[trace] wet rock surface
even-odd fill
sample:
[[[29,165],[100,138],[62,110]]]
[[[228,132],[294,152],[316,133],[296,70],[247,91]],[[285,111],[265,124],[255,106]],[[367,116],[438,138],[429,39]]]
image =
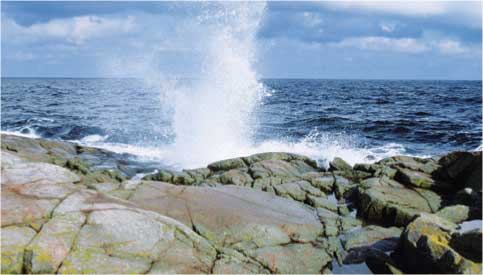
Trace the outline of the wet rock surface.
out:
[[[2,210],[2,273],[325,273],[343,270],[346,265],[365,264],[371,272],[379,273],[481,273],[481,229],[461,230],[460,226],[470,221],[481,220],[481,152],[453,152],[443,156],[427,159],[400,156],[388,158],[372,164],[357,164],[352,167],[340,158],[334,159],[327,170],[305,156],[286,153],[266,153],[215,162],[203,168],[177,171],[158,168],[158,172],[139,179],[134,174],[154,171],[152,166],[129,161],[127,157],[99,149],[79,146],[74,144],[2,135]]]

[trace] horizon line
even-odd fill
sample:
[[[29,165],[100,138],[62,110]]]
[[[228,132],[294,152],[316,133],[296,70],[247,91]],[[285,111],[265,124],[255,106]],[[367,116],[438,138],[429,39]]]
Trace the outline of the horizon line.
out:
[[[482,79],[466,79],[436,78],[430,79],[432,78],[325,78],[303,77],[264,77],[257,80],[371,80],[378,81],[376,80],[397,81],[478,81],[482,82]],[[128,77],[122,76],[118,77],[114,76],[108,77],[95,77],[75,76],[77,77],[69,76],[1,76],[0,79],[144,79],[140,77]],[[178,79],[198,79],[195,77],[181,77]]]

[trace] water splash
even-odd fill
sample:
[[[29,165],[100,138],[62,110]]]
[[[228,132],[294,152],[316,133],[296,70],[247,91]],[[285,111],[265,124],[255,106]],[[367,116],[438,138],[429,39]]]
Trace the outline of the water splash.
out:
[[[253,133],[254,121],[253,112],[264,93],[264,86],[257,81],[257,76],[254,66],[256,59],[256,44],[255,37],[263,15],[265,7],[264,3],[230,3],[210,4],[198,18],[198,22],[204,29],[206,37],[203,62],[199,78],[193,82],[190,87],[182,87],[177,89],[174,101],[174,109],[173,128],[175,135],[175,142],[170,153],[181,163],[187,166],[206,164],[211,161],[237,156],[243,149],[250,147]]]

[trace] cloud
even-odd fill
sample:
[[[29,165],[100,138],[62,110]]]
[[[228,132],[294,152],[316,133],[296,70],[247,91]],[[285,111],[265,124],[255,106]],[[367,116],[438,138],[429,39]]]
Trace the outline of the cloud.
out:
[[[474,50],[478,51],[477,47],[463,45],[460,41],[447,38],[433,39],[423,38],[419,39],[411,38],[393,38],[381,36],[369,36],[367,37],[352,37],[344,39],[338,42],[326,43],[327,46],[335,48],[354,48],[362,50],[398,52],[410,54],[418,54],[430,51],[436,51],[444,55],[459,55],[469,53]]]
[[[333,10],[346,10],[364,13],[368,13],[387,14],[414,17],[439,17],[446,20],[451,21],[473,27],[481,28],[482,8],[482,1],[398,1],[388,0],[386,1],[332,1],[322,2],[321,4]]]
[[[324,4],[334,9],[348,9],[374,12],[381,13],[399,14],[403,15],[416,16],[421,16],[438,15],[442,14],[446,12],[446,5],[442,2],[437,2],[433,1],[429,2],[415,2],[407,1],[403,2],[395,1],[353,1],[347,2],[331,1]]]
[[[381,23],[380,26],[382,31],[388,33],[390,33],[394,31],[395,29],[395,24],[389,23]]]
[[[22,26],[10,19],[5,19],[2,23],[4,29],[8,38],[25,42],[34,42],[39,40],[52,39],[56,39],[75,44],[82,44],[90,39],[108,36],[118,33],[127,33],[135,28],[135,19],[132,15],[124,18],[110,18],[91,15],[89,16],[80,16],[62,19],[57,19],[51,20],[45,23],[38,23],[27,26]]]
[[[390,51],[394,51],[408,53],[420,53],[429,50],[428,46],[413,38],[391,38],[379,36],[370,36],[368,37],[356,37],[343,39],[342,41],[333,43],[328,43],[329,46],[339,48],[356,48],[364,50]]]
[[[296,17],[301,20],[301,22],[307,26],[311,27],[315,27],[323,23],[323,21],[320,14],[318,13],[311,12],[305,11],[306,12],[297,13]]]
[[[472,28],[481,29],[482,1],[396,1],[388,0],[386,1],[333,1],[321,2],[321,5],[332,10],[339,10],[352,11],[364,14],[370,13],[374,13],[382,15],[388,15],[408,17],[415,17],[428,19],[431,18],[436,19],[443,23],[447,23],[467,26]]]
[[[442,54],[451,55],[458,54],[462,54],[467,52],[471,49],[462,45],[459,41],[451,40],[447,40],[439,41],[435,43],[435,45],[439,50]]]
[[[5,56],[9,59],[19,61],[28,61],[33,60],[37,57],[33,54],[34,53],[21,51],[17,51],[11,55]]]
[[[441,15],[449,13],[458,13],[464,15],[471,15],[469,16],[481,15],[481,10],[474,10],[481,6],[481,2],[477,1],[396,1],[390,0],[388,1],[329,1],[323,4],[334,9],[347,9],[358,10],[367,12],[371,12],[391,14],[396,14],[408,16],[430,16]]]

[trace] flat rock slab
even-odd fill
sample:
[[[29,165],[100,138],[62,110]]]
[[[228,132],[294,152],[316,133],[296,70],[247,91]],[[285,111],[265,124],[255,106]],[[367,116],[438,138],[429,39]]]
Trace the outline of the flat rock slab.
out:
[[[49,218],[52,211],[61,200],[55,199],[44,199],[22,195],[2,184],[1,201],[1,223],[2,227],[10,225],[17,225],[22,224],[26,225],[37,224],[41,224],[45,220]]]
[[[70,171],[59,166],[47,163],[33,162],[26,161],[12,154],[2,150],[2,170],[1,183],[7,185],[31,183],[33,182],[38,183],[52,184],[77,182],[81,179],[77,175]]]
[[[27,245],[37,233],[36,231],[29,227],[24,227],[10,226],[2,228],[1,241],[1,254],[2,258],[1,265],[1,269],[2,273],[11,273],[18,274],[22,273],[23,261],[24,250]]]
[[[360,195],[361,211],[364,217],[369,220],[378,222],[389,225],[403,226],[407,224],[419,213],[431,213],[433,210],[426,197],[414,190],[405,188],[397,188],[382,186],[376,186],[362,191]]]
[[[131,197],[130,201],[141,207],[176,219],[193,228],[218,245],[243,247],[252,245],[256,246],[273,245],[288,243],[293,240],[302,241],[313,241],[322,231],[322,227],[318,220],[315,212],[302,204],[264,192],[259,192],[248,188],[233,186],[203,187],[192,187],[176,186],[160,182],[144,182]]]

